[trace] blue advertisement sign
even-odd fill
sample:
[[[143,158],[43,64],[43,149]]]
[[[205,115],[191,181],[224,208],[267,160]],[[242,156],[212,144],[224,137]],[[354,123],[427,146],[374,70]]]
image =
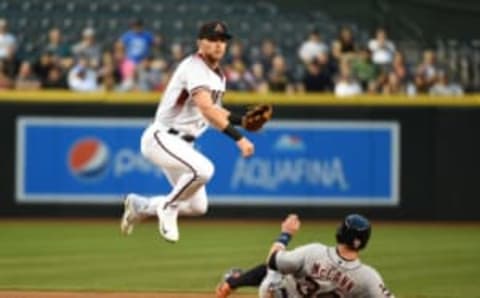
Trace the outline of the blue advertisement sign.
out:
[[[255,145],[255,154],[247,160],[241,157],[235,144],[222,134],[210,128],[196,143],[196,147],[213,161],[216,174],[207,186],[210,204],[295,205],[327,205],[331,206],[352,205],[395,206],[399,201],[399,125],[395,122],[361,121],[273,121],[259,133],[246,135]],[[170,191],[170,186],[161,170],[142,157],[139,147],[140,137],[148,123],[148,119],[20,117],[17,121],[17,153],[16,194],[18,202],[93,203],[118,203],[126,193],[133,192],[148,195],[164,194]]]

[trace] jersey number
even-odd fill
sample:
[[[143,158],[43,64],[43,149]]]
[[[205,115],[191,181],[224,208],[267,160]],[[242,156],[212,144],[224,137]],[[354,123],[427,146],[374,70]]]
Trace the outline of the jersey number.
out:
[[[326,293],[317,293],[320,289],[320,285],[313,279],[311,277],[307,276],[302,281],[298,281],[297,284],[297,291],[304,297],[313,298],[317,297],[326,298],[340,298],[341,296],[334,291]]]
[[[304,297],[315,297],[313,296],[320,288],[319,284],[314,281],[311,277],[307,276],[305,278],[300,281],[297,282],[297,291]]]

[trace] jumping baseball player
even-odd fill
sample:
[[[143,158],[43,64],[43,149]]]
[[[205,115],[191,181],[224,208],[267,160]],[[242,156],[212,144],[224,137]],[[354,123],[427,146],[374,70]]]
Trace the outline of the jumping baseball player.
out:
[[[308,244],[289,251],[285,250],[292,237],[300,229],[300,221],[296,215],[289,215],[282,224],[282,232],[270,250],[266,265],[260,265],[245,273],[231,276],[217,288],[217,298],[228,297],[233,288],[255,284],[259,285],[259,297],[281,297],[286,298],[309,297],[368,297],[377,298],[394,297],[385,286],[381,277],[375,269],[361,262],[359,258],[359,251],[365,247],[370,237],[371,229],[369,221],[361,215],[353,214],[347,216],[338,228],[336,233],[337,247],[329,247],[319,243]]]
[[[173,74],[160,102],[154,120],[146,129],[141,138],[141,151],[144,156],[162,169],[172,186],[171,192],[166,195],[149,198],[136,194],[128,194],[124,202],[124,212],[121,222],[121,232],[127,235],[131,233],[136,222],[149,216],[158,216],[160,233],[167,241],[174,242],[179,240],[177,221],[178,215],[189,216],[201,215],[207,212],[207,197],[205,186],[214,173],[214,166],[208,158],[194,148],[194,142],[203,134],[210,124],[233,140],[239,149],[243,157],[247,158],[254,153],[254,146],[234,125],[238,125],[248,130],[255,131],[259,129],[270,119],[272,110],[270,106],[262,105],[255,107],[242,116],[233,114],[221,106],[226,83],[225,78],[220,68],[220,61],[225,54],[227,42],[232,37],[224,23],[219,21],[214,21],[203,24],[198,33],[197,43],[198,49],[197,53],[187,57],[180,63]]]

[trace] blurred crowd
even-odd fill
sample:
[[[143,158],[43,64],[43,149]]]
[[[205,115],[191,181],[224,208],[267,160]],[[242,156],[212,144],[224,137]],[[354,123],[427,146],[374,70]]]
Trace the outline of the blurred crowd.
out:
[[[378,28],[367,44],[358,44],[350,27],[342,27],[333,42],[324,42],[320,32],[312,31],[298,47],[295,61],[287,61],[285,54],[272,39],[265,39],[257,47],[259,51],[247,51],[240,40],[233,40],[229,45],[223,68],[229,90],[257,92],[282,92],[291,93],[314,92],[332,92],[339,96],[350,96],[360,94],[400,94],[463,95],[463,87],[453,82],[442,66],[437,63],[435,51],[425,50],[419,65],[409,65],[403,53],[388,36],[388,32],[383,28]],[[25,90],[50,89],[63,89],[81,92],[104,91],[126,92],[131,91],[162,91],[179,61],[190,53],[184,45],[177,43],[168,44],[162,35],[153,33],[146,29],[141,19],[133,20],[127,30],[108,48],[102,47],[96,39],[95,28],[85,28],[77,42],[70,44],[63,41],[62,32],[59,28],[51,28],[48,33],[48,39],[37,57],[19,57],[17,50],[19,46],[14,33],[9,32],[6,20],[0,18],[0,90],[10,89]]]

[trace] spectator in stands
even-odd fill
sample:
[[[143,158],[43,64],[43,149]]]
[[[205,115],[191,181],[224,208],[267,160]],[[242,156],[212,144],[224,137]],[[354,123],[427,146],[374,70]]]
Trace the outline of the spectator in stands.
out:
[[[397,51],[394,56],[393,62],[392,65],[392,70],[396,75],[400,81],[404,84],[409,80],[410,76],[408,69],[408,67],[403,53]]]
[[[313,60],[315,60],[318,55],[322,53],[328,53],[328,49],[327,45],[323,42],[321,37],[318,31],[313,30],[309,35],[307,40],[302,43],[298,51],[298,55],[301,60],[305,65],[309,65]]]
[[[15,46],[12,46],[7,49],[7,56],[3,59],[4,67],[4,71],[7,76],[11,79],[13,80],[17,77],[21,62],[17,55]]]
[[[48,74],[46,79],[42,82],[42,87],[45,89],[68,89],[68,86],[65,74],[61,68],[57,66],[54,66],[48,70]]]
[[[100,65],[101,54],[101,50],[100,46],[96,42],[95,35],[95,31],[92,27],[88,27],[83,30],[82,35],[82,39],[72,47],[72,52],[76,60],[79,56],[83,56],[87,58],[92,66],[97,67]]]
[[[436,58],[435,54],[433,50],[425,50],[423,56],[423,60],[416,70],[415,79],[415,84],[418,92],[428,92],[431,86],[436,82],[439,69],[438,64],[437,66]]]
[[[0,59],[3,59],[7,57],[12,48],[16,49],[17,45],[15,36],[7,31],[7,29],[8,25],[6,20],[2,18],[0,18]]]
[[[113,53],[107,50],[102,55],[102,61],[97,73],[101,84],[103,86],[102,89],[111,91],[115,89],[117,85],[121,83],[122,79],[122,75],[120,70],[120,66],[116,64]],[[109,81],[105,86],[104,81]],[[120,44],[121,48],[123,46]]]
[[[250,82],[253,78],[251,73],[249,71],[247,64],[247,59],[245,55],[244,56],[243,45],[237,40],[230,44],[228,53],[224,69],[227,80],[227,88],[231,90],[242,90],[240,91],[250,90],[251,86]]]
[[[338,72],[338,66],[337,62],[332,56],[327,53],[319,53],[316,58],[315,61],[321,67],[323,72],[325,72],[333,81],[333,79]]]
[[[280,92],[284,92],[291,93],[294,91],[294,87],[292,77],[290,73],[288,72],[286,63],[284,57],[281,55],[276,55],[272,61],[272,66],[268,76],[269,91]]]
[[[160,33],[155,33],[154,36],[153,44],[151,52],[151,56],[156,60],[166,60],[167,58],[168,52],[169,50],[167,42],[166,44],[165,36]]]
[[[397,94],[405,94],[406,92],[406,87],[399,77],[395,72],[391,71],[386,75],[385,82],[382,84],[381,89],[381,93],[386,95]]]
[[[43,85],[44,83],[47,79],[50,69],[54,67],[59,65],[56,64],[56,60],[53,53],[50,51],[44,51],[40,56],[38,60],[34,63],[33,68],[34,72],[38,78],[39,78]]]
[[[236,58],[231,64],[225,65],[224,72],[226,77],[227,83],[227,89],[232,90],[245,91],[250,89],[250,85],[249,82],[251,75],[248,71],[246,64],[240,59]]]
[[[99,89],[103,91],[116,91],[122,79],[119,67],[118,68],[116,64],[112,52],[107,50],[103,52],[100,66],[97,72],[99,81]],[[121,45],[120,43],[120,47],[124,47]]]
[[[143,20],[139,19],[134,19],[130,25],[130,30],[124,33],[120,38],[120,42],[123,44],[127,58],[135,64],[139,64],[142,60],[146,58],[150,55],[154,41],[154,37],[152,33],[144,29],[144,25]]]
[[[0,90],[4,90],[12,88],[13,84],[11,79],[5,74],[4,68],[4,64],[2,60],[0,58]]]
[[[169,72],[173,72],[173,71],[183,59],[185,56],[185,52],[183,47],[182,44],[178,43],[173,43],[170,48],[170,57],[169,61],[168,70]]]
[[[348,57],[352,55],[356,52],[357,48],[356,42],[355,42],[354,38],[353,33],[350,27],[346,26],[342,26],[340,29],[337,39],[334,40],[332,44],[332,52],[335,47],[341,56],[343,56]]]
[[[156,90],[158,86],[162,80],[162,73],[161,69],[157,67],[157,66],[154,62],[153,57],[148,57],[141,62],[137,67],[136,72],[136,89],[140,91],[151,91]]]
[[[277,55],[278,51],[276,45],[274,41],[270,39],[264,39],[262,42],[260,51],[260,55],[258,59],[258,61],[262,64],[263,68],[266,73],[269,73],[272,67],[273,60]]]
[[[360,83],[352,76],[350,67],[349,62],[345,61],[340,64],[340,74],[335,86],[335,95],[338,97],[354,96],[362,93],[362,89]]]
[[[166,41],[165,36],[160,33],[154,33],[154,40],[152,49],[150,57],[153,57],[152,64],[152,68],[156,69],[161,73],[160,82],[155,86],[153,90],[158,91],[163,90],[164,86],[164,81],[168,78],[167,71],[169,60],[168,56],[169,52],[169,46]]]
[[[312,61],[306,65],[306,71],[302,81],[304,90],[307,92],[324,92],[333,90],[333,83],[332,78],[325,68],[316,61]]]
[[[114,69],[117,69],[120,75],[120,79],[119,86],[117,89],[119,91],[127,91],[133,88],[135,77],[134,79],[135,73],[135,66],[134,62],[126,57],[124,49],[123,44],[118,42],[114,44],[113,53],[113,57]]]
[[[30,62],[25,61],[21,63],[21,64],[18,75],[15,81],[15,89],[20,90],[36,90],[40,89],[41,85],[40,81],[35,75],[32,71],[32,68]]]
[[[44,52],[48,52],[53,54],[54,58],[58,61],[63,68],[67,69],[71,67],[73,63],[73,59],[71,57],[70,46],[61,39],[63,39],[61,30],[55,26],[49,31],[48,36],[48,44],[44,47]]]
[[[342,59],[341,43],[333,41],[331,45],[330,51],[332,59],[335,60],[338,65]]]
[[[75,66],[69,71],[68,76],[68,84],[70,89],[74,91],[83,92],[90,92],[98,90],[97,79],[97,74],[95,70],[89,65],[89,60],[85,57],[80,57],[77,62]]]
[[[352,75],[359,80],[363,90],[369,90],[371,85],[374,84],[379,74],[379,70],[377,66],[372,62],[370,50],[366,48],[361,48],[356,56],[352,61]]]
[[[159,80],[155,85],[153,91],[164,91],[170,77],[166,69],[166,64],[164,60],[158,59],[156,59],[152,61],[152,63],[151,68],[157,72],[159,73]]]
[[[251,75],[248,80],[249,84],[249,90],[261,93],[265,93],[269,91],[268,81],[266,80],[264,71],[263,66],[261,63],[257,62],[258,63],[253,63],[251,66],[251,71],[249,72]]]
[[[372,53],[372,62],[387,70],[392,63],[394,58],[395,52],[395,47],[394,43],[387,38],[387,31],[383,28],[378,28],[376,31],[375,38],[369,41],[368,47]]]
[[[246,54],[245,53],[243,45],[239,40],[235,40],[230,43],[228,52],[225,59],[225,65],[232,64],[236,61],[241,61],[244,65],[246,68],[250,63],[250,62]]]
[[[464,93],[463,88],[458,84],[450,82],[447,73],[444,71],[438,71],[437,76],[437,78],[435,84],[430,88],[429,93],[430,95],[437,96],[462,96]]]
[[[113,92],[118,90],[118,86],[115,81],[115,79],[111,76],[107,76],[103,78],[100,84],[99,90],[101,91],[108,92]]]

